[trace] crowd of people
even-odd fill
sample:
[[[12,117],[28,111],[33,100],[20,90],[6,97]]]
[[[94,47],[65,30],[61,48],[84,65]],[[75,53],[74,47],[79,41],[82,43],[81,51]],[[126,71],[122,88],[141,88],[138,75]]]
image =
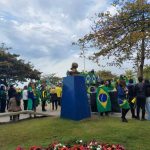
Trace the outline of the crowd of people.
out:
[[[94,86],[100,87],[101,86],[106,87],[104,88],[108,90],[108,94],[110,95],[111,103],[111,107],[110,111],[107,111],[103,111],[105,112],[100,111],[101,116],[110,114],[108,113],[111,112],[116,112],[113,110],[116,110],[118,106],[119,107],[119,111],[122,115],[121,116],[122,122],[128,122],[126,118],[126,114],[127,114],[129,110],[131,110],[132,118],[134,118],[140,120],[150,120],[150,84],[149,80],[145,80],[141,77],[138,78],[138,83],[134,83],[132,78],[130,79],[128,83],[122,78],[118,79],[118,81],[114,84],[109,80],[105,81],[101,81],[99,84],[95,85],[91,88],[93,92],[89,93],[87,88],[87,92],[90,100],[91,112],[97,112],[97,102],[96,104],[97,96],[96,89],[94,89]],[[22,89],[18,89],[16,88],[12,85],[8,88],[2,85],[0,88],[0,113],[3,113],[7,111],[11,111],[14,112],[22,110],[32,110],[36,111],[36,109],[41,103],[41,110],[44,111],[48,111],[44,108],[46,108],[47,103],[51,103],[52,108],[50,109],[54,111],[58,109],[58,106],[61,106],[62,88],[62,84],[60,83],[55,86],[51,86],[51,88],[47,88],[47,86],[43,85],[41,85],[37,87],[32,84],[30,84]],[[11,115],[10,120],[19,119],[19,115],[17,116],[12,117]],[[115,104],[115,97],[117,100],[117,104]],[[145,118],[145,114],[147,111],[147,118]],[[21,105],[21,100],[23,103],[23,108]],[[140,114],[140,110],[142,110],[142,113],[140,117]]]
[[[145,119],[146,121],[145,114],[145,109],[146,109],[148,117],[147,119],[150,120],[150,85],[149,80],[143,80],[143,78],[141,77],[138,78],[138,83],[136,84],[134,84],[132,79],[129,80],[129,84],[127,86],[125,82],[126,81],[120,81],[117,87],[118,94],[118,98],[125,99],[127,99],[130,107],[122,108],[122,120],[123,122],[127,122],[127,119],[125,117],[130,108],[132,116],[132,118],[136,118],[136,119],[140,120],[140,119],[144,121]],[[142,114],[140,118],[140,110],[142,110]]]
[[[126,115],[130,109],[131,111],[132,118],[134,118],[140,120],[150,120],[150,84],[149,80],[145,80],[141,77],[138,78],[138,82],[136,83],[134,83],[133,79],[129,79],[128,83],[127,84],[126,80],[121,77],[117,80],[115,84],[113,84],[112,85],[111,80],[101,81],[99,85],[98,86],[105,88],[109,95],[111,100],[111,106],[110,111],[106,111],[102,112],[103,111],[99,110],[101,116],[105,115],[108,116],[109,112],[113,112],[113,110],[117,110],[118,112],[117,108],[119,108],[119,112],[121,112],[121,118],[122,122],[128,122],[126,118]],[[89,94],[90,95],[91,111],[96,112],[94,111],[98,111],[96,106],[97,104],[96,102],[99,95],[98,96],[99,91],[94,90],[96,91]],[[140,112],[142,109],[142,113],[140,117]],[[145,117],[145,113],[147,113],[147,118]],[[117,104],[114,103],[118,102],[117,103]]]
[[[23,110],[31,110],[36,111],[36,108],[41,104],[42,111],[47,111],[45,108],[47,104],[48,103],[52,103],[52,108],[49,109],[56,110],[57,110],[58,106],[62,105],[61,104],[62,88],[60,83],[55,86],[50,87],[52,88],[47,88],[47,86],[43,85],[42,85],[39,87],[35,87],[33,83],[31,83],[27,86],[23,86],[25,87],[22,89],[13,87],[15,86],[13,85],[9,85],[11,86],[6,88],[4,85],[1,85],[0,90],[0,113],[4,113],[7,111],[11,112],[15,112]],[[19,115],[15,115],[10,117],[10,120],[14,120],[19,119]],[[23,106],[20,105],[23,103]]]

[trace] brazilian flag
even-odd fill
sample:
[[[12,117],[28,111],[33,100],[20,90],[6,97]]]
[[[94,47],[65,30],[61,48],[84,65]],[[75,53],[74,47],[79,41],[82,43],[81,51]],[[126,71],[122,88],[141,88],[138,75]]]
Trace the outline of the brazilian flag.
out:
[[[87,91],[89,94],[96,93],[96,87],[94,86],[89,86]]]
[[[121,108],[126,109],[130,109],[130,107],[128,101],[125,99],[118,99],[118,103],[120,107]]]
[[[96,97],[97,102],[97,106],[98,112],[104,112],[111,111],[111,105],[110,96],[109,96],[107,87],[103,85],[103,86],[98,87]]]
[[[87,85],[88,83],[88,86],[91,82],[91,78],[90,74],[86,74],[85,80]]]
[[[97,80],[97,78],[95,74],[91,74],[91,82],[92,84],[96,84]]]

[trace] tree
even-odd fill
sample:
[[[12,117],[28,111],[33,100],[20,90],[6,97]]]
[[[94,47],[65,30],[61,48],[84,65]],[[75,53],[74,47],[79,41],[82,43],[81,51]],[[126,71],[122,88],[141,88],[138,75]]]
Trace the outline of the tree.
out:
[[[133,79],[134,75],[134,72],[131,70],[126,70],[125,72],[125,76],[129,79]]]
[[[33,79],[37,80],[40,79],[41,72],[40,72],[33,67],[29,62],[27,63],[25,63],[25,61],[21,59],[19,59],[19,55],[13,54],[12,54],[9,52],[8,51],[10,48],[5,47],[5,44],[2,44],[0,48],[0,82],[6,85],[14,83],[18,81],[26,81],[28,79]]]
[[[41,80],[43,84],[44,83],[45,84],[56,85],[63,80],[62,79],[62,78],[57,76],[55,73],[51,73],[53,74],[50,74],[42,76]]]
[[[103,71],[100,71],[96,72],[97,75],[104,80],[110,80],[117,77],[117,75],[111,73],[111,71],[101,70]]]
[[[110,64],[113,64],[117,66],[121,66],[125,61],[133,62],[134,67],[138,67],[138,74],[139,76],[143,76],[143,70],[145,59],[149,59],[150,57],[150,2],[149,4],[147,0],[118,0],[114,2],[114,6],[116,7],[117,12],[115,15],[111,15],[110,12],[99,13],[96,18],[93,25],[92,24],[91,32],[78,40],[77,44],[82,46],[83,45],[87,48],[93,49],[96,48],[97,50],[93,55],[88,58],[99,63],[99,59],[103,57],[108,59],[112,57],[113,59],[112,63]]]
[[[144,69],[143,73],[144,71],[144,77],[145,79],[149,79],[150,81],[150,65],[145,65]]]

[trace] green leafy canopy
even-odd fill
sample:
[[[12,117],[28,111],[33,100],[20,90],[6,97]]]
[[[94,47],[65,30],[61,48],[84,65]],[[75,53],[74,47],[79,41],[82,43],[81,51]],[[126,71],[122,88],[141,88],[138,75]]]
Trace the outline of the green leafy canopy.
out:
[[[100,13],[97,15],[91,28],[91,32],[87,34],[82,38],[79,39],[77,44],[86,48],[90,49],[95,50],[95,54],[94,52],[92,56],[88,57],[93,60],[98,62],[99,59],[104,58],[108,59],[112,57],[113,59],[112,63],[114,62],[115,65],[120,66],[126,61],[131,61],[133,62],[133,66],[137,67],[140,75],[143,75],[143,71],[144,63],[145,59],[149,59],[150,57],[150,2],[149,4],[147,0],[116,0],[113,4],[115,8],[116,6],[117,13],[113,15],[112,16],[110,12],[106,12]]]
[[[8,50],[12,48],[9,48],[5,47],[5,44],[2,43],[1,47],[0,45],[0,81],[7,85],[8,84],[13,83],[17,81],[26,81],[26,79],[33,79],[37,80],[40,79],[41,72],[40,72],[33,67],[30,62],[26,63],[24,60],[20,59],[19,60],[19,55],[13,54],[8,51]]]

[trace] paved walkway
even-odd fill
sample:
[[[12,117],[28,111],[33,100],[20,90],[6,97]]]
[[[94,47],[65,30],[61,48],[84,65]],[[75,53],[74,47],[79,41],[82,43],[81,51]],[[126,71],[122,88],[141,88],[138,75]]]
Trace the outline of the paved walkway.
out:
[[[56,111],[52,111],[52,109],[51,105],[48,104],[46,107],[47,112],[46,110],[46,112],[42,112],[41,107],[42,106],[38,106],[36,111],[40,113],[48,114],[52,116],[59,117],[60,115],[60,108],[59,106],[57,111],[55,110]],[[0,123],[9,122],[10,119],[8,115],[7,117],[0,117]],[[29,114],[21,114],[20,116],[20,120],[24,119],[29,118]],[[119,117],[122,115],[119,113],[113,113],[109,115],[115,117]],[[127,118],[131,118],[131,115],[130,110],[127,114]],[[94,115],[98,115],[98,113],[91,113]]]
[[[57,111],[52,111],[51,106],[49,105],[47,105],[46,108],[47,111],[43,112],[42,113],[41,106],[38,106],[36,111],[40,113],[48,114],[52,116],[60,116],[60,106]],[[0,123],[5,122],[9,122],[10,121],[10,117],[8,116],[6,117],[0,117]],[[29,114],[20,114],[20,120],[24,119],[29,118]]]

